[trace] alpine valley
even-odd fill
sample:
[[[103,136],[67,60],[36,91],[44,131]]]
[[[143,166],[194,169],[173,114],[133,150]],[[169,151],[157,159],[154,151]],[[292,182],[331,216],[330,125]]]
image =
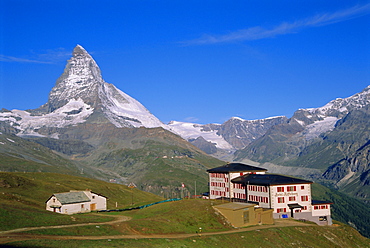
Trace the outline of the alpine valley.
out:
[[[169,128],[148,111],[142,104],[102,79],[100,69],[94,60],[83,47],[78,45],[74,48],[72,58],[68,61],[63,73],[57,80],[49,95],[48,102],[37,109],[23,111],[2,109],[0,113],[0,171],[24,171],[57,172],[67,174],[81,175],[124,184],[135,183],[138,188],[167,197],[180,197],[180,193],[187,194],[195,189],[195,181],[199,192],[207,191],[207,178],[206,169],[225,163],[208,155],[179,136],[168,130]],[[187,186],[185,190],[181,190],[182,182]]]
[[[103,80],[99,67],[83,47],[77,45],[61,76],[57,80],[49,95],[48,102],[36,109],[23,111],[1,109],[0,114],[0,171],[28,171],[57,172],[67,174],[82,174],[86,176],[126,184],[133,182],[141,189],[164,196],[204,192],[208,190],[206,169],[222,165],[227,161],[238,161],[261,166],[272,172],[304,177],[334,187],[365,202],[370,202],[370,85],[359,93],[347,98],[334,100],[322,107],[310,109],[299,109],[289,118],[281,116],[257,120],[245,120],[235,117],[222,124],[199,124],[173,121],[165,125],[136,100]],[[181,182],[186,185],[185,191],[181,189]]]

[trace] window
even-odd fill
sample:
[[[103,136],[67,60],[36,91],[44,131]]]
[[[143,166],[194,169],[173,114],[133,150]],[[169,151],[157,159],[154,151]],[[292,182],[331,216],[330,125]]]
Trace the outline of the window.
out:
[[[324,209],[328,209],[328,205],[315,205],[314,208],[314,210]]]
[[[284,187],[277,187],[277,192],[284,192]]]
[[[301,187],[301,190],[304,190],[305,188],[305,186],[303,184]]]
[[[295,191],[296,191],[296,186],[288,186],[287,189],[288,192]]]
[[[95,196],[93,194],[92,199],[95,199]]]
[[[277,211],[277,213],[286,212],[286,208],[278,208]]]
[[[308,197],[306,194],[305,196],[301,196],[301,201],[308,201]]]
[[[278,203],[284,203],[284,197],[278,197]]]
[[[289,201],[296,201],[296,197],[294,196],[290,196],[289,199]]]

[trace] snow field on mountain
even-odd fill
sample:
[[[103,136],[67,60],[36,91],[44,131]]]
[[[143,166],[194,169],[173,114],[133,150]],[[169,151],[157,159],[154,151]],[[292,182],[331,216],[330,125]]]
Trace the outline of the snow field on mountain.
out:
[[[338,120],[338,118],[328,116],[330,117],[325,117],[323,120],[317,121],[313,123],[306,126],[304,132],[303,130],[303,134],[307,140],[309,140],[318,137],[319,135],[328,131],[332,131],[333,130],[335,125]]]
[[[84,122],[93,112],[93,108],[86,104],[80,99],[77,100],[71,99],[67,104],[51,113],[39,116],[31,116],[30,112],[19,110],[13,110],[10,112],[0,113],[0,121],[10,121],[13,127],[20,130],[20,135],[25,134],[36,135],[38,134],[32,130],[40,128],[44,126],[53,127],[64,127],[68,125],[73,125]],[[74,110],[77,114],[72,114]]]
[[[140,123],[135,121],[126,120],[135,127],[143,126],[148,128],[159,127],[166,127],[163,123],[153,115],[140,103],[136,100],[115,87],[116,86],[106,83],[103,84],[103,89],[100,93],[105,95],[105,97],[102,97],[102,101],[103,105],[107,108],[108,112],[105,113],[108,117],[112,114],[119,116],[126,117],[140,121]],[[115,123],[116,126],[120,127],[118,123]]]
[[[221,136],[217,135],[217,130],[209,131],[202,131],[203,128],[199,125],[192,123],[191,123],[173,121],[167,125],[170,127],[170,130],[176,133],[185,139],[189,140],[190,139],[195,139],[201,136],[206,140],[216,144],[216,147],[221,149],[225,149],[229,150],[234,148]]]

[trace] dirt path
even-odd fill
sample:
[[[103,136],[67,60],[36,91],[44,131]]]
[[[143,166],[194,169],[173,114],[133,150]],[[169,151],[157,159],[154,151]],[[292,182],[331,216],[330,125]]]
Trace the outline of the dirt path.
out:
[[[38,239],[63,240],[91,240],[114,239],[157,239],[168,238],[173,239],[195,237],[199,235],[195,233],[187,234],[143,234],[121,235],[95,236],[67,236],[45,235],[30,234],[20,233],[19,232],[44,229],[61,228],[81,226],[98,225],[110,225],[130,220],[130,217],[122,216],[116,216],[115,215],[116,219],[112,221],[100,223],[94,223],[74,224],[70,225],[48,226],[36,227],[22,228],[5,231],[0,231],[0,244],[3,244],[11,242],[27,240]],[[236,233],[248,231],[256,230],[279,227],[298,226],[311,226],[314,224],[309,224],[292,220],[288,220],[275,220],[275,224],[271,225],[252,226],[250,227],[234,229],[225,231],[215,232],[208,232],[202,233],[202,236],[208,236],[215,235]]]
[[[94,223],[86,223],[74,224],[64,225],[50,226],[32,227],[28,227],[15,229],[4,231],[0,231],[0,237],[11,233],[17,233],[27,231],[37,230],[44,229],[53,229],[60,228],[77,227],[81,226],[100,225],[110,225],[126,221],[128,221],[132,218],[131,217],[123,216],[112,216],[116,218],[115,220],[110,221],[106,222]],[[99,215],[102,216],[107,216],[105,215]],[[98,215],[100,214],[96,214],[94,215]]]

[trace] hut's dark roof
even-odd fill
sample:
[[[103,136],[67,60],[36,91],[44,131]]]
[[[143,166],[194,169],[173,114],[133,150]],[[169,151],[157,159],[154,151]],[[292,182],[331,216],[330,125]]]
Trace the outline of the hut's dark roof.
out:
[[[78,192],[74,192],[58,193],[54,194],[56,197],[61,203],[62,204],[71,204],[76,203],[89,202],[91,201],[86,194],[82,191],[76,191]]]
[[[275,185],[299,184],[309,184],[314,183],[311,181],[282,175],[274,174],[250,174],[242,176],[241,176],[231,180],[234,183],[238,183],[256,185],[268,186]]]
[[[207,170],[207,172],[212,173],[219,173],[238,172],[264,172],[268,170],[263,168],[262,168],[244,164],[240,163],[228,163],[226,165]]]

